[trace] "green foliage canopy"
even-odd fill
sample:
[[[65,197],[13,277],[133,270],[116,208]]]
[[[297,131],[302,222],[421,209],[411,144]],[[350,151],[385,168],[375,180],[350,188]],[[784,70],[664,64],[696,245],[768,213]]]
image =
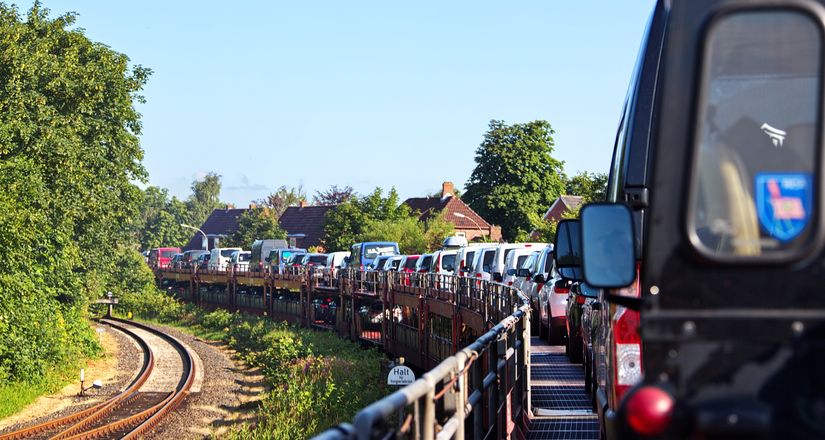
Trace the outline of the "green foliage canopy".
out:
[[[238,220],[238,229],[231,235],[222,241],[222,246],[233,247],[237,246],[247,249],[251,249],[253,242],[258,239],[286,239],[286,232],[280,226],[274,211],[267,207],[253,209],[247,210]]]
[[[539,120],[521,124],[506,125],[503,121],[494,120],[489,123],[489,128],[475,155],[476,165],[465,187],[465,192],[462,198],[470,207],[488,221],[501,226],[504,238],[511,241],[530,230],[532,225],[529,215],[542,213],[565,190],[562,161],[556,159],[552,156],[554,144],[552,127],[548,122]]]
[[[142,124],[133,103],[144,100],[139,94],[151,71],[140,66],[129,67],[128,58],[104,45],[90,41],[80,30],[71,30],[76,18],[72,13],[51,19],[37,1],[27,15],[21,16],[14,6],[0,4],[0,139],[0,208],[3,212],[0,229],[0,315],[0,381],[31,381],[43,376],[49,369],[96,350],[96,343],[85,319],[87,299],[101,295],[107,287],[118,282],[115,272],[120,243],[128,242],[143,194],[133,182],[145,180],[146,173],[141,163],[143,156],[138,140]]]

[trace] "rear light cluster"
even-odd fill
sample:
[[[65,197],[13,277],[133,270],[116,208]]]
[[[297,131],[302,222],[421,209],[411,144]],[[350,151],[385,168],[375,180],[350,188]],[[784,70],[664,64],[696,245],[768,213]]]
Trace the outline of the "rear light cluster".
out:
[[[576,303],[579,305],[583,305],[585,302],[585,297],[581,295],[577,295],[576,298]]]
[[[615,403],[619,402],[628,389],[642,380],[643,374],[641,355],[641,341],[638,331],[640,320],[639,312],[619,306],[614,318],[615,322],[613,326],[614,364]],[[626,296],[639,297],[640,292],[639,279],[639,269],[637,264],[637,272],[636,281],[629,287],[622,290],[621,294]]]
[[[674,405],[674,399],[669,393],[662,389],[654,386],[645,386],[638,389],[629,396],[625,406],[625,416],[628,426],[638,434],[648,437],[657,436],[663,434],[671,423]]]

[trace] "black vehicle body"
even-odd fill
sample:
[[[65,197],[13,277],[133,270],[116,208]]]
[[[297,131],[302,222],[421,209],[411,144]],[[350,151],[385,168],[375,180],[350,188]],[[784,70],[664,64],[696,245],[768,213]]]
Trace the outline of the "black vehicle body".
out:
[[[825,52],[825,9],[819,1],[719,0],[675,0],[657,2],[630,87],[618,136],[608,185],[608,202],[623,204],[633,217],[627,232],[634,237],[638,277],[628,290],[618,285],[599,285],[599,325],[594,334],[595,395],[604,433],[609,438],[642,438],[631,426],[630,401],[644,389],[657,388],[673,398],[666,429],[653,435],[658,438],[825,438],[825,308],[823,260],[822,134],[823,56]],[[772,120],[791,121],[804,106],[816,115],[796,139],[811,139],[812,153],[796,166],[811,170],[790,173],[812,183],[802,185],[796,205],[806,208],[780,212],[775,204],[759,200],[763,175],[780,176],[800,151],[793,139],[793,125],[770,134],[765,128]],[[638,311],[642,381],[624,393],[615,393],[615,338],[617,314]],[[727,215],[757,216],[757,235],[747,235],[740,224],[713,223],[701,228],[695,218],[719,219],[698,210],[709,196],[703,192],[711,171],[732,179],[713,189],[725,192]],[[772,119],[733,119],[725,130],[714,125],[738,105],[746,116],[774,106]],[[748,155],[726,164],[701,160],[712,152],[732,150],[747,142]],[[778,220],[802,223],[790,240],[782,237]],[[584,275],[591,283],[590,256],[584,245]],[[749,132],[736,131],[740,122],[764,123]],[[582,210],[582,241],[588,236],[587,216]],[[743,182],[741,199],[730,189]],[[772,218],[762,219],[769,206]],[[722,170],[703,170],[710,164]]]
[[[585,363],[584,360],[589,358],[586,356],[588,350],[585,344],[590,341],[588,324],[584,320],[590,317],[584,314],[592,309],[586,306],[598,298],[598,291],[588,287],[586,284],[579,282],[573,282],[565,279],[564,281],[569,287],[566,314],[566,330],[567,334],[566,353],[571,362],[578,363]]]

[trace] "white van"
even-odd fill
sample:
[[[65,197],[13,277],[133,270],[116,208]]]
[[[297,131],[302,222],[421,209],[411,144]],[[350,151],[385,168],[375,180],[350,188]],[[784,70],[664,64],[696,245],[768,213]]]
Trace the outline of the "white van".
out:
[[[511,244],[503,244],[499,245],[496,251],[492,265],[492,280],[499,282],[502,282],[505,274],[505,261],[509,253],[516,249],[529,248],[527,249],[540,250],[548,245],[545,243],[513,243]]]
[[[517,248],[508,253],[505,262],[502,283],[508,286],[513,286],[515,281],[517,280],[517,270],[522,267],[532,253],[539,249],[532,247],[527,248]]]
[[[240,252],[244,250],[239,247],[232,247],[230,248],[216,248],[212,249],[208,266],[208,270],[226,270],[228,264],[231,260],[232,254],[235,252]]]
[[[495,255],[499,246],[484,247],[478,250],[475,254],[471,274],[474,278],[489,281],[492,279],[492,268]]]
[[[472,243],[465,247],[461,248],[457,251],[456,262],[456,274],[460,276],[474,276],[471,272],[476,251],[485,246],[490,246],[486,243]]]
[[[338,269],[344,267],[346,259],[351,256],[351,252],[347,251],[339,251],[335,252],[329,253],[326,265],[327,268]]]
[[[434,253],[429,272],[446,275],[451,275],[455,273],[456,267],[456,262],[458,250],[454,249],[452,250],[439,250]]]

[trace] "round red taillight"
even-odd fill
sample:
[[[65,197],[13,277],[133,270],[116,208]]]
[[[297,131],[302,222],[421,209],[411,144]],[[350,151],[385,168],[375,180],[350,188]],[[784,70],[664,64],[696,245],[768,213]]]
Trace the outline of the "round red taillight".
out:
[[[665,391],[659,388],[651,386],[644,386],[633,393],[628,398],[625,404],[625,409],[626,419],[629,426],[635,432],[644,436],[655,436],[664,433],[671,421],[674,401],[671,395]]]

